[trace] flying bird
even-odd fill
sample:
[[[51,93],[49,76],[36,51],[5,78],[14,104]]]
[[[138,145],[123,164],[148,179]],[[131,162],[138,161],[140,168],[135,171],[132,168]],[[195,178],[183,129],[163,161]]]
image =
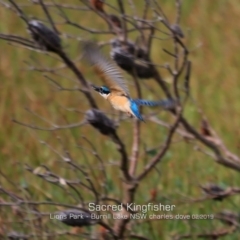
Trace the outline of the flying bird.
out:
[[[83,45],[83,52],[84,56],[90,64],[92,64],[98,74],[101,78],[105,85],[99,87],[92,85],[93,89],[99,93],[103,97],[110,102],[110,103],[114,109],[127,113],[131,117],[135,117],[141,121],[145,121],[139,111],[139,106],[160,106],[166,109],[171,109],[175,107],[176,101],[169,99],[156,101],[152,101],[141,99],[133,99],[130,97],[128,88],[125,81],[122,76],[114,62],[107,59],[100,51],[97,45],[91,42],[85,42]]]

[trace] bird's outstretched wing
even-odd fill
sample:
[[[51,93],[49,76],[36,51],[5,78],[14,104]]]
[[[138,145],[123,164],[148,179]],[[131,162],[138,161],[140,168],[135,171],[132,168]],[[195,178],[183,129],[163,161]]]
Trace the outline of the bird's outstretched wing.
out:
[[[142,99],[133,99],[134,102],[138,105],[148,106],[152,107],[159,106],[163,107],[165,109],[172,109],[177,106],[177,101],[176,101],[172,99],[167,99],[155,101],[146,100]]]
[[[117,65],[113,62],[105,57],[100,51],[99,47],[95,44],[92,42],[84,42],[82,46],[83,48],[83,52],[84,56],[90,64],[92,64],[101,78],[108,88],[112,91],[116,91],[125,95],[129,95],[129,91],[125,81],[124,80],[122,76],[122,75],[118,69]]]

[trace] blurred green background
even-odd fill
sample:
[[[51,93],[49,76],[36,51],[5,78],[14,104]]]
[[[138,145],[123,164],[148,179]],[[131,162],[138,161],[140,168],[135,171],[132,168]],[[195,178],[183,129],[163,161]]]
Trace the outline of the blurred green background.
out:
[[[55,55],[36,52],[9,44],[4,41],[0,41],[1,50],[0,59],[0,74],[1,78],[0,91],[0,164],[1,171],[19,185],[27,187],[31,190],[31,198],[37,201],[48,199],[58,202],[76,204],[73,198],[66,198],[64,191],[57,187],[41,180],[24,170],[24,163],[30,164],[33,168],[41,164],[46,165],[57,174],[69,179],[75,179],[80,177],[64,165],[58,156],[46,146],[41,144],[40,140],[45,141],[59,152],[63,152],[63,146],[67,148],[76,162],[88,166],[97,172],[96,160],[88,149],[92,149],[83,136],[92,142],[99,154],[106,163],[106,169],[111,186],[110,191],[113,196],[121,196],[120,170],[109,162],[116,162],[119,158],[114,145],[108,138],[95,131],[91,126],[47,132],[31,130],[12,122],[13,118],[22,122],[44,127],[50,127],[47,123],[27,111],[26,108],[55,124],[64,125],[81,121],[88,106],[86,100],[79,91],[56,91],[53,85],[38,71],[29,71],[29,66],[37,68],[51,67],[60,68],[57,75],[46,73],[67,88],[73,88],[79,85],[74,75],[67,68],[62,68],[63,64]],[[240,27],[238,23],[240,14],[240,2],[223,0],[213,1],[206,0],[196,1],[182,1],[181,26],[185,34],[184,41],[190,50],[190,58],[192,62],[191,93],[198,106],[202,108],[210,123],[232,152],[240,155],[240,123],[239,119],[240,109],[240,90],[239,85],[240,73],[239,69],[240,63]],[[158,201],[177,204],[174,214],[190,214],[199,213],[212,214],[225,209],[239,211],[239,195],[220,202],[209,200],[204,202],[188,203],[191,199],[203,196],[198,185],[211,182],[226,186],[239,186],[240,180],[239,173],[217,164],[205,154],[193,150],[193,145],[183,141],[176,135],[173,145],[159,166],[160,174],[155,171],[140,185],[136,197],[136,203],[143,203],[150,198],[150,190],[156,189]],[[178,233],[199,232],[211,231],[222,225],[216,221],[209,220],[175,221],[162,220],[152,223],[152,229],[146,224],[140,229],[136,227],[136,231],[140,234],[147,235],[153,239],[170,239],[171,235]],[[141,157],[144,148],[149,149],[158,147],[165,139],[167,130],[151,122],[142,125]],[[1,6],[0,11],[1,20],[0,25],[0,32],[18,34],[29,38],[24,23],[15,14]],[[79,43],[73,38],[64,36],[63,41],[66,51],[89,80],[95,83],[100,82],[93,73],[92,69],[79,61],[80,52]],[[74,27],[66,25],[56,11],[51,10],[59,30],[72,36],[103,41],[108,41],[114,36],[108,35],[90,34]],[[66,11],[71,20],[81,25],[97,29],[107,29],[106,23],[95,14],[90,12]],[[171,57],[164,53],[163,48],[173,49],[170,40],[161,41],[155,38],[152,53],[152,59],[156,64],[173,63]],[[118,131],[130,153],[132,137],[132,124],[130,120],[120,124]],[[190,100],[186,107],[184,114],[193,125],[199,128],[201,119],[195,105]],[[176,14],[175,1],[158,1],[171,23],[175,20]],[[30,7],[26,6],[24,10],[29,16],[33,16],[41,20],[46,19],[40,7],[36,5]],[[109,113],[115,112],[99,95],[94,95],[102,109]],[[142,90],[144,98],[156,98],[150,91],[146,90],[142,83]],[[173,119],[165,112],[160,112],[159,117],[172,123]],[[138,170],[142,169],[142,163],[147,162],[155,152],[149,151],[148,156],[143,158]],[[144,84],[152,88],[159,89],[153,80],[146,80]],[[5,186],[10,190],[14,188],[0,175],[1,184]],[[134,90],[131,77],[125,74],[129,82],[132,95],[136,94]],[[5,211],[6,220],[12,221],[13,215],[11,211]],[[170,76],[167,71],[160,68],[161,73],[168,82]],[[238,232],[222,238],[223,239],[238,239]],[[135,1],[138,6],[138,13],[142,13],[143,1]],[[101,174],[97,173],[95,177],[96,185]],[[81,5],[80,1],[72,1],[68,3]],[[92,198],[87,192],[85,196],[88,201]],[[56,210],[45,206],[41,210]],[[133,33],[129,36],[134,40],[137,34]],[[162,91],[154,91],[162,98]],[[105,11],[115,13],[107,6]],[[108,54],[109,50],[108,46],[103,49]],[[127,12],[131,15],[131,9],[127,7]],[[28,1],[20,1],[28,6]],[[162,33],[158,37],[165,37]],[[114,0],[112,4],[117,6]]]

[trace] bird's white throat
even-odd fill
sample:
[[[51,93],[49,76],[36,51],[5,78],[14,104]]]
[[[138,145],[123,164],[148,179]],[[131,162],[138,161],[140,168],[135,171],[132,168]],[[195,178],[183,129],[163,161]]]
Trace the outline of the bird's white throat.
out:
[[[103,98],[107,99],[109,97],[110,93],[106,94],[107,93],[99,93]]]

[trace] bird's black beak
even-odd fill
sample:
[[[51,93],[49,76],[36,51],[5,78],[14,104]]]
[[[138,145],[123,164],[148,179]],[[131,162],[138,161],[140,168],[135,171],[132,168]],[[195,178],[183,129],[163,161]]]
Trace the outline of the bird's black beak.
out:
[[[100,91],[100,87],[99,87],[92,85],[92,87],[95,91],[99,92]]]

